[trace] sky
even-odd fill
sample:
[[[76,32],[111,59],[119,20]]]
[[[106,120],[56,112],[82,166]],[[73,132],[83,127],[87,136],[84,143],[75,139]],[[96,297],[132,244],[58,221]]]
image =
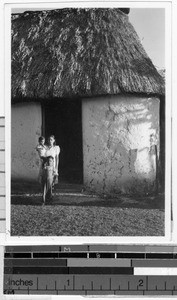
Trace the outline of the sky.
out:
[[[165,9],[161,8],[148,8],[144,9],[139,8],[135,9],[130,9],[129,19],[131,23],[134,27],[148,55],[151,59],[156,67],[160,69],[166,68],[165,67]]]
[[[148,55],[152,61],[155,66],[159,69],[165,69],[165,8],[130,8],[129,19],[131,23],[134,27]],[[27,8],[19,8],[21,9],[16,8],[11,12],[16,13],[23,12],[27,10]],[[30,10],[36,10],[31,8],[30,8]]]

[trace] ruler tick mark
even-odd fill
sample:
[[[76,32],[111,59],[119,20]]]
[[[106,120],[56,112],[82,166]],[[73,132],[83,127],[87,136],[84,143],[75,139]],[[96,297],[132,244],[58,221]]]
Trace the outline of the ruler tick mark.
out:
[[[119,275],[117,278],[116,287],[117,288],[113,289],[114,283],[112,288],[112,278],[115,279],[115,277],[108,273],[104,281],[99,283],[98,284],[96,280],[99,279],[100,281],[102,274],[101,276],[97,274],[97,278],[94,280],[95,276],[89,279],[89,287],[87,287],[86,275],[78,290],[76,284],[78,279],[74,274],[66,281],[67,277],[63,277],[63,284],[59,283],[60,286],[57,286],[57,280],[54,274],[52,288],[49,284],[49,290],[46,282],[41,288],[42,278],[44,278],[36,274],[34,278],[34,282],[36,285],[35,289],[37,294],[41,291],[45,293],[46,290],[51,292],[55,287],[55,294],[59,295],[63,293],[66,294],[68,290],[71,291],[73,290],[73,294],[80,292],[88,296],[88,291],[92,291],[90,294],[94,294],[93,291],[95,291],[96,293],[103,294],[104,290],[108,293],[114,295],[123,293],[130,296],[131,291],[136,294],[146,295],[148,290],[152,294],[156,295],[158,294],[164,294],[175,295],[177,290],[177,286],[172,284],[177,281],[173,281],[170,283],[171,278],[165,278],[158,282],[158,278],[153,283],[153,276],[137,276],[136,280],[135,282],[135,277],[132,279],[133,276],[125,276],[125,282],[127,282],[126,286],[121,285],[123,282],[119,280]],[[16,258],[13,253],[11,254],[6,251],[5,254],[7,253],[7,260],[5,257],[5,262],[7,263],[6,270],[7,274],[4,276],[10,276],[8,273],[9,271],[13,277],[14,276],[11,280],[15,280],[16,275],[18,281],[18,274],[22,275],[20,269],[19,271],[21,265],[16,269],[11,266],[13,259]],[[29,294],[34,293],[30,286],[26,286],[25,289],[17,286],[15,290],[14,288],[15,293],[23,293],[23,289],[24,293]],[[31,255],[30,261],[34,264],[33,254],[34,253],[28,250]],[[10,285],[8,292],[12,294],[12,288]],[[131,258],[129,261],[131,266],[133,265],[133,261]],[[6,277],[4,277],[5,284],[7,280]],[[150,278],[150,284],[147,282]],[[177,261],[177,254],[175,258]],[[23,260],[18,259],[19,262]],[[153,285],[151,286],[151,279]],[[47,274],[48,277],[52,276]],[[66,285],[63,285],[65,281]],[[16,259],[14,260],[16,264]],[[177,275],[175,279],[177,280]],[[139,279],[139,284],[137,283]],[[104,286],[106,282],[106,287]],[[73,284],[73,289],[71,288]],[[13,252],[13,249],[10,251]],[[35,257],[35,251],[34,254]],[[148,260],[148,254],[147,257]]]

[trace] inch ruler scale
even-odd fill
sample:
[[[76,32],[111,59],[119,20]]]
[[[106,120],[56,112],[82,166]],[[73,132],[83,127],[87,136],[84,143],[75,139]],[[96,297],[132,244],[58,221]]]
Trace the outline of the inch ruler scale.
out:
[[[62,295],[161,295],[177,295],[177,247],[169,246],[147,246],[107,245],[68,245],[66,246],[9,246],[5,247],[4,258],[4,294],[26,294],[35,295],[39,294]]]
[[[4,234],[5,232],[5,224],[6,220],[5,211],[5,117],[0,116],[0,234]]]

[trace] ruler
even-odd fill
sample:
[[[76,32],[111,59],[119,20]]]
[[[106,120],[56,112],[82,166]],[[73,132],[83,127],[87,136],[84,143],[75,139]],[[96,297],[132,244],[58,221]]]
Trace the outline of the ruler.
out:
[[[9,246],[5,247],[4,258],[4,294],[28,294],[33,295],[37,294],[64,295],[177,295],[177,247],[169,246],[145,246],[137,245],[133,246],[121,245],[83,245],[59,246]]]
[[[5,233],[5,197],[5,118],[0,116],[0,234],[3,233]]]

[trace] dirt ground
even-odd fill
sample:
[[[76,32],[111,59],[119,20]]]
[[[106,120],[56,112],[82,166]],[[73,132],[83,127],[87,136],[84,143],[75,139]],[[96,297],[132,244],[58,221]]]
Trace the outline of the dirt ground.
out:
[[[164,194],[154,195],[138,196],[117,195],[110,196],[100,195],[102,196],[92,195],[84,192],[81,185],[67,185],[63,183],[55,189],[53,200],[42,207],[42,197],[38,185],[24,184],[18,184],[12,185],[11,210],[11,235],[30,236],[108,236],[163,236],[165,227],[164,220]]]

